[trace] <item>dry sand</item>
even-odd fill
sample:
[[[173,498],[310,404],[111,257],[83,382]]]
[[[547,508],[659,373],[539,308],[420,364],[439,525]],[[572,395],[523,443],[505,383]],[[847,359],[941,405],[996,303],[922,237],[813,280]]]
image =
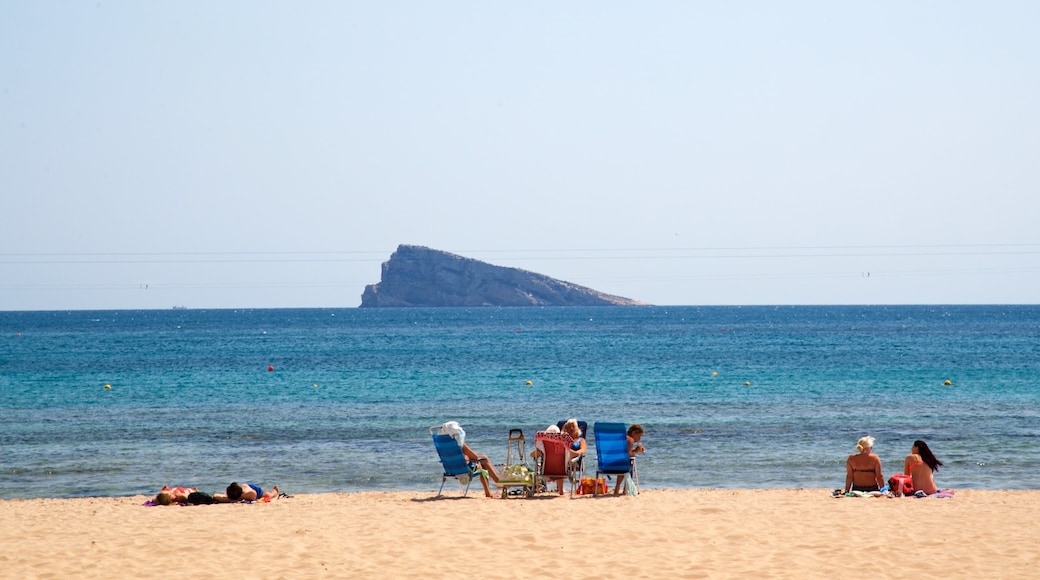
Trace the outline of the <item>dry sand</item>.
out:
[[[831,498],[828,489],[748,490],[646,490],[637,497],[562,497],[547,495],[529,499],[485,499],[478,491],[463,499],[455,486],[448,496],[435,500],[432,493],[409,492],[299,495],[267,504],[232,504],[185,507],[142,507],[146,497],[0,501],[0,577],[7,578],[298,578],[321,577],[390,578],[441,578],[473,575],[478,578],[694,578],[709,577],[1037,578],[1040,568],[1040,491],[961,491],[952,499],[874,498]]]

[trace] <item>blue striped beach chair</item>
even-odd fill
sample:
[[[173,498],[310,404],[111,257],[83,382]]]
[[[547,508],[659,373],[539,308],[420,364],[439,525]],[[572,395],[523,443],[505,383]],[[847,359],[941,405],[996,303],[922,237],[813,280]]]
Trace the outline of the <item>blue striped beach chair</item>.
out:
[[[451,435],[437,433],[441,426],[430,427],[431,433],[435,447],[444,470],[442,481],[437,497],[441,496],[445,482],[449,477],[458,480],[465,485],[463,496],[467,494],[473,479],[484,475],[477,462],[471,462],[464,456],[461,446]]]
[[[634,476],[634,463],[629,453],[626,424],[622,423],[606,422],[596,422],[593,428],[596,444],[597,466],[596,478],[599,479],[600,475],[626,475],[630,477]],[[598,495],[598,486],[595,494]]]

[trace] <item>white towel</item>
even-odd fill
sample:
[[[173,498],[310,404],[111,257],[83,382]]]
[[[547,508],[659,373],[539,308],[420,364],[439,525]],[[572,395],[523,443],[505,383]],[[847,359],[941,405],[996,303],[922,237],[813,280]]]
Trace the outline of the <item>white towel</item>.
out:
[[[457,442],[461,448],[464,444],[465,432],[459,423],[455,421],[448,421],[441,426],[439,434],[452,436]]]

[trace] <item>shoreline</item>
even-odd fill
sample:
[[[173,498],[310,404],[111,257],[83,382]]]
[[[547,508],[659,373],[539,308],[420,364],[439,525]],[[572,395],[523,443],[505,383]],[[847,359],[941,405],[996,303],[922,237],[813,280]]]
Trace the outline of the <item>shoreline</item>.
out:
[[[411,578],[452,575],[469,571],[488,578],[513,578],[519,575],[594,577],[840,577],[873,573],[892,578],[930,576],[957,577],[1031,577],[1040,563],[1035,547],[1040,541],[1040,490],[962,490],[953,498],[832,498],[829,489],[647,489],[638,496],[574,497],[545,494],[533,498],[485,499],[479,491],[463,498],[459,490],[450,487],[446,495],[437,499],[434,492],[371,492],[296,494],[267,503],[194,506],[143,507],[149,496],[0,500],[0,576],[169,577],[177,574],[200,578],[377,575]]]

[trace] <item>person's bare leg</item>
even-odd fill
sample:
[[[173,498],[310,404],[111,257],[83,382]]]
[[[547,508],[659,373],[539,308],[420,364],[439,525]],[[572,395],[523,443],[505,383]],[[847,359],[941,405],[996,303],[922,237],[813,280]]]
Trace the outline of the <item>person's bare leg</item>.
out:
[[[486,456],[481,456],[480,461],[481,467],[487,471],[491,479],[497,483],[499,481],[499,477],[493,465],[490,461]]]
[[[614,493],[614,495],[620,495],[621,490],[625,475],[618,475],[618,477]]]
[[[497,483],[500,480],[493,466],[486,455],[477,455],[466,443],[462,447],[463,455],[469,460],[478,462],[482,469],[487,470],[491,479]]]
[[[485,470],[492,479],[497,483],[499,480],[498,476],[486,455],[477,455],[466,443],[462,447],[463,454],[468,460],[477,462],[481,469]],[[492,497],[487,478],[481,473],[480,477],[482,485],[484,488],[486,497]]]

